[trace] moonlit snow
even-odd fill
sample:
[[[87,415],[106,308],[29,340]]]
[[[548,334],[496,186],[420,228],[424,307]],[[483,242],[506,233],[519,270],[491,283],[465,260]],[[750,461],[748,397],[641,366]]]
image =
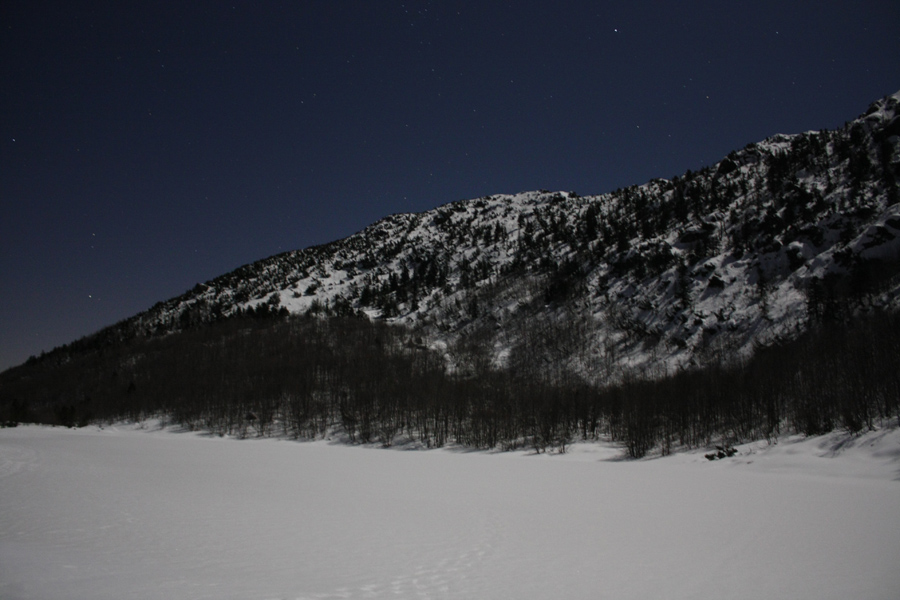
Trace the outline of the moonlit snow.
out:
[[[620,461],[618,449],[598,444],[575,444],[567,455],[361,448],[320,441],[303,443],[270,439],[237,441],[135,426],[73,430],[24,426],[0,430],[0,599],[222,599],[457,598],[461,599],[830,598],[900,598],[900,435],[895,428],[848,439],[839,435],[740,446],[738,456],[709,463],[699,451],[643,461]]]

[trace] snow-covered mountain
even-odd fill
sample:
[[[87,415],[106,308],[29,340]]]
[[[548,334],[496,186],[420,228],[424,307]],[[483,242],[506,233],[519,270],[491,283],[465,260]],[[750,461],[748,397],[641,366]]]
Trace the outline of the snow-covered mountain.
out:
[[[463,369],[473,359],[540,372],[551,378],[573,376],[595,382],[613,381],[632,371],[659,375],[684,366],[741,358],[758,346],[801,331],[812,320],[840,318],[847,312],[900,307],[900,92],[875,102],[863,115],[837,130],[775,136],[732,153],[707,169],[595,196],[545,190],[459,201],[423,213],[391,215],[344,240],[282,254],[241,267],[99,333],[101,337],[122,338],[163,334],[249,311],[365,315],[411,326],[416,343],[444,349],[450,368]]]

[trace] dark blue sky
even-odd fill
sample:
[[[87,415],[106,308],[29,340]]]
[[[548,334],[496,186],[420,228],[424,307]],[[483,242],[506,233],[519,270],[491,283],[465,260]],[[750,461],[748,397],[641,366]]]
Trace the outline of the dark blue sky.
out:
[[[461,1],[136,2],[5,0],[0,10],[0,370],[134,314],[210,278],[266,256],[343,237],[390,213],[425,210],[458,199],[543,188],[596,194],[701,167],[767,135],[835,127],[863,112],[871,101],[900,89],[900,2],[717,1],[713,2]]]

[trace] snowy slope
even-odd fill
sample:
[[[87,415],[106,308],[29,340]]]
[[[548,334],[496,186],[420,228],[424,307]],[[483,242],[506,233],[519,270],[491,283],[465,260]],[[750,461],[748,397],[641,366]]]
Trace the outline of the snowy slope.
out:
[[[427,344],[446,349],[450,366],[460,361],[458,347],[475,344],[483,347],[497,365],[530,366],[552,364],[548,377],[569,373],[596,382],[618,379],[626,372],[663,373],[684,366],[746,356],[759,343],[768,343],[807,327],[814,298],[839,296],[850,311],[900,307],[900,193],[900,123],[900,92],[874,103],[867,113],[838,130],[776,136],[734,152],[708,169],[596,196],[536,191],[455,202],[424,213],[391,215],[345,240],[271,257],[218,277],[100,334],[118,339],[164,333],[227,317],[238,311],[284,308],[293,313],[343,314],[358,313],[411,325]]]
[[[569,454],[556,456],[440,450],[412,452],[355,447],[318,442],[298,444],[271,439],[244,441],[127,428],[66,430],[29,426],[0,430],[0,597],[10,600],[197,599],[224,600],[415,598],[617,599],[672,598],[894,599],[900,596],[900,519],[900,431],[894,428],[851,439],[835,436],[740,447],[736,457],[711,463],[695,452],[646,461],[619,461],[620,449],[594,444],[576,445]]]

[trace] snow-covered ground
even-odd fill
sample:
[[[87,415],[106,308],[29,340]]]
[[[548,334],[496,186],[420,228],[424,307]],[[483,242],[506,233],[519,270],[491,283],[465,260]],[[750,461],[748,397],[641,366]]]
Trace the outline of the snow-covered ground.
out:
[[[895,428],[848,440],[838,435],[743,446],[734,458],[710,462],[697,452],[644,461],[622,461],[613,447],[578,443],[568,455],[541,456],[444,450],[410,451],[267,439],[239,441],[131,427],[72,430],[22,426],[0,430],[0,599],[214,599],[463,598],[467,599],[786,598],[900,598],[900,432]]]

